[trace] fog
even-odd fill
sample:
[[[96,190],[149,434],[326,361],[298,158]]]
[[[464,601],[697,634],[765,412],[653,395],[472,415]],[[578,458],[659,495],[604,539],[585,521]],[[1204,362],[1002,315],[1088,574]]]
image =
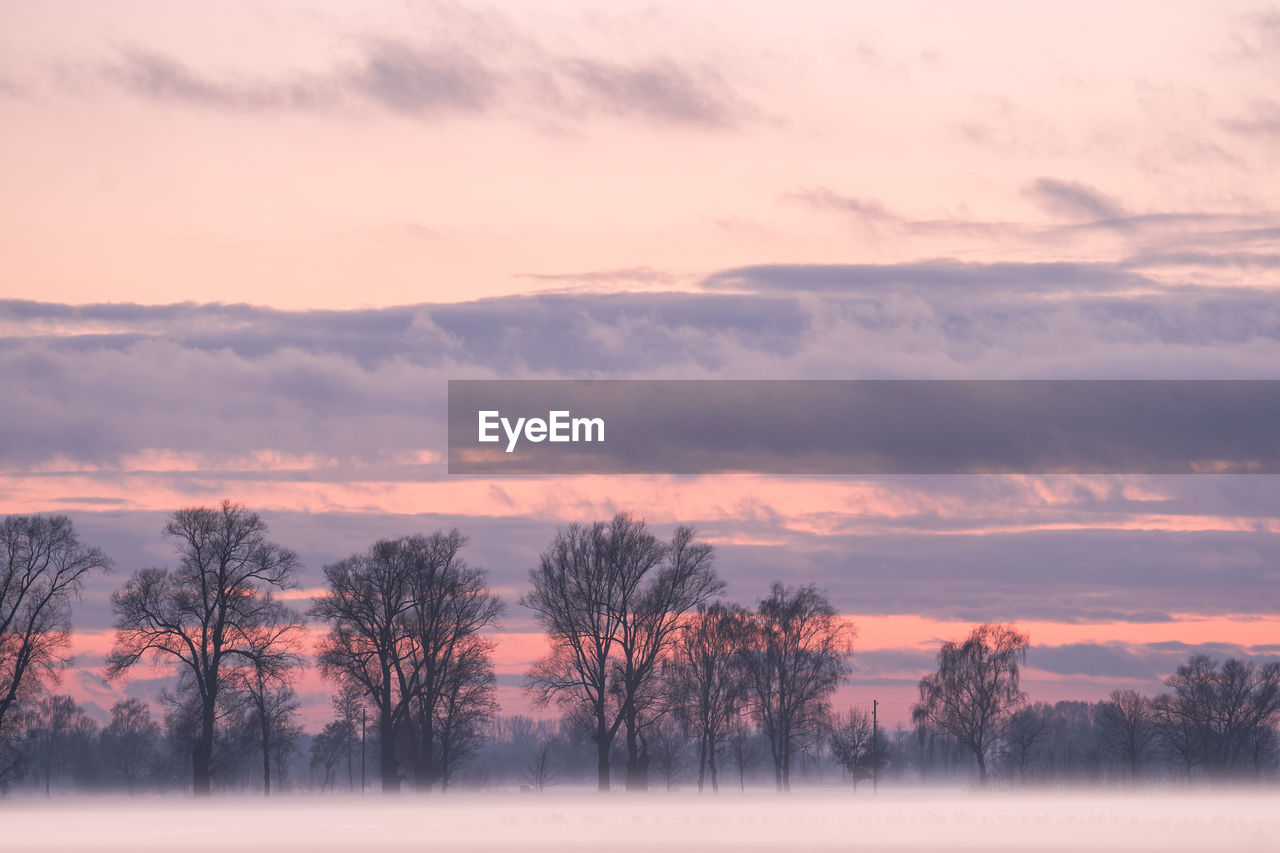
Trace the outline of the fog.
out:
[[[1274,791],[1254,789],[1209,792],[1122,792],[1114,790],[1022,793],[913,789],[857,792],[813,790],[782,796],[761,793],[702,795],[692,792],[602,795],[586,791],[512,792],[385,797],[295,795],[272,798],[219,797],[203,800],[151,797],[8,798],[0,801],[3,849],[18,851],[183,851],[638,850],[890,850],[1195,850],[1274,851],[1280,843],[1280,816]]]

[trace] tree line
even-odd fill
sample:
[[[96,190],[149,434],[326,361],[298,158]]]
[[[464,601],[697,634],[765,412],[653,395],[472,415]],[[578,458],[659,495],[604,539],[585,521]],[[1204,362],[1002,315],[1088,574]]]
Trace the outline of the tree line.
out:
[[[0,523],[0,788],[186,790],[201,796],[219,788],[357,789],[443,791],[456,784],[521,784],[533,790],[590,780],[607,791],[618,776],[629,791],[682,784],[718,791],[728,770],[740,788],[766,774],[777,791],[789,791],[793,781],[975,779],[980,783],[1273,778],[1277,772],[1280,664],[1193,656],[1165,680],[1168,690],[1154,697],[1118,690],[1105,702],[1029,703],[1018,682],[1030,639],[1010,625],[979,625],[968,637],[941,644],[936,671],[921,677],[910,723],[888,731],[865,708],[834,708],[834,691],[849,673],[855,628],[816,586],[775,584],[751,607],[724,601],[711,547],[682,526],[666,541],[630,515],[560,528],[535,565],[521,601],[544,630],[550,651],[527,672],[523,687],[537,705],[560,710],[558,722],[498,715],[492,638],[506,607],[488,586],[487,574],[461,556],[467,540],[456,530],[384,540],[322,568],[326,585],[305,612],[288,604],[302,568],[296,553],[269,540],[263,519],[240,505],[225,503],[174,511],[161,531],[176,553],[172,568],[139,568],[111,596],[116,638],[103,675],[122,681],[141,664],[159,664],[176,676],[161,696],[161,720],[138,698],[117,702],[104,726],[55,688],[69,642],[71,606],[89,576],[112,565],[100,550],[81,543],[66,516],[12,516]],[[297,674],[310,658],[333,685],[333,718],[311,736],[298,723]],[[303,648],[307,623],[322,630],[313,648]]]

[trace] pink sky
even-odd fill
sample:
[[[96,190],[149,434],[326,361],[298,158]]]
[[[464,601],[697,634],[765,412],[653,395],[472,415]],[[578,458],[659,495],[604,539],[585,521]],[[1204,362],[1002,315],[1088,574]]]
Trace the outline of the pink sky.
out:
[[[1,145],[7,190],[0,202],[0,223],[10,295],[61,301],[243,301],[291,308],[356,307],[459,300],[564,286],[689,288],[707,272],[756,262],[883,263],[942,256],[972,260],[1115,259],[1133,252],[1133,234],[1064,227],[1113,215],[1210,214],[1248,219],[1273,210],[1277,153],[1273,137],[1277,14],[1259,3],[1079,3],[1051,8],[1014,2],[863,4],[837,2],[661,4],[646,3],[501,5],[325,3],[183,7],[143,2],[104,7],[80,3],[5,4],[0,70]],[[1145,242],[1178,241],[1192,226],[1166,219]],[[1086,190],[1075,196],[1038,182],[1046,178]],[[538,278],[597,272],[592,281]]]

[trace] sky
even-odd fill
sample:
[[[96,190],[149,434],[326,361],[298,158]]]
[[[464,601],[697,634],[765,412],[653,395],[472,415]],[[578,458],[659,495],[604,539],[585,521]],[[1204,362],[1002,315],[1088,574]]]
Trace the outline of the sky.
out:
[[[62,684],[98,716],[123,695],[155,696],[162,671],[104,684],[100,664],[112,641],[109,595],[134,569],[175,560],[160,532],[167,512],[230,498],[261,512],[275,540],[303,556],[299,607],[320,589],[323,566],[385,537],[457,527],[507,603],[496,659],[504,713],[529,712],[520,677],[543,648],[531,615],[517,604],[531,568],[560,525],[631,511],[663,534],[690,523],[714,546],[729,598],[751,605],[776,581],[818,583],[858,626],[853,676],[837,697],[902,721],[939,644],[983,621],[1015,622],[1032,637],[1023,682],[1032,699],[1101,698],[1117,687],[1152,691],[1191,652],[1270,658],[1280,653],[1280,484],[1274,476],[700,476],[449,477],[445,469],[445,382],[458,378],[973,379],[1280,379],[1280,6],[1262,3],[709,3],[228,3],[3,3],[0,17],[0,513],[63,512],[116,562],[112,574],[93,579],[75,612],[74,665]],[[311,729],[326,721],[328,686],[310,671],[298,683]]]

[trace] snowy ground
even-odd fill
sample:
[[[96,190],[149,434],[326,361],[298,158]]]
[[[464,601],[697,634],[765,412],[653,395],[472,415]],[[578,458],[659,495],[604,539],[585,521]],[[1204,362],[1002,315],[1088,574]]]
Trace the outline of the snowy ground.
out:
[[[639,795],[551,792],[543,794],[491,793],[420,797],[407,793],[397,797],[282,796],[266,801],[224,796],[208,801],[155,798],[13,798],[0,801],[0,850],[28,853],[43,851],[384,851],[656,850],[666,853],[701,850],[831,850],[888,851],[953,850],[1280,851],[1280,791],[1221,793],[984,793],[884,789],[877,795],[806,791],[783,797],[761,794],[698,795],[695,791]]]

